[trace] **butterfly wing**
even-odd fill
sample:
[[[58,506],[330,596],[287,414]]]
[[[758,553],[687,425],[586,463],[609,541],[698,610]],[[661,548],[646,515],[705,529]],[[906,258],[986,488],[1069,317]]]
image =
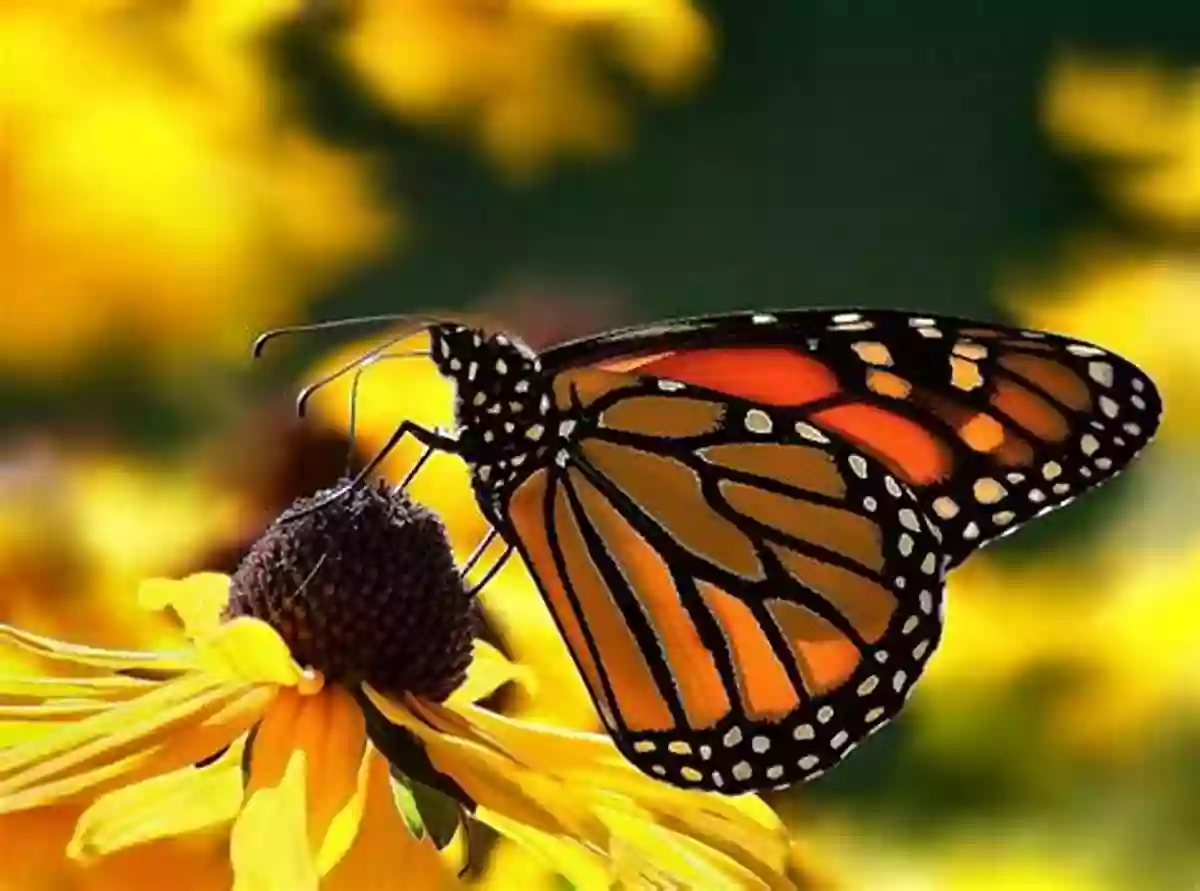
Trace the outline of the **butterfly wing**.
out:
[[[559,374],[555,390],[558,411],[579,419],[575,436],[552,464],[528,475],[508,500],[503,534],[520,549],[560,627],[605,723],[623,754],[642,770],[680,785],[731,793],[798,782],[824,771],[898,711],[940,637],[943,559],[936,526],[924,514],[910,486],[846,441],[816,432],[801,436],[787,410],[771,414],[750,400],[706,395],[654,377],[584,369]]]
[[[911,486],[943,531],[952,566],[984,544],[1102,484],[1124,468],[1152,438],[1160,421],[1161,401],[1153,382],[1132,363],[1100,347],[1057,335],[959,319],[888,311],[839,312],[796,311],[718,316],[626,329],[553,348],[542,355],[546,368],[556,372],[586,368],[631,372],[682,383],[698,390],[798,412],[802,422],[825,435],[845,439]]]

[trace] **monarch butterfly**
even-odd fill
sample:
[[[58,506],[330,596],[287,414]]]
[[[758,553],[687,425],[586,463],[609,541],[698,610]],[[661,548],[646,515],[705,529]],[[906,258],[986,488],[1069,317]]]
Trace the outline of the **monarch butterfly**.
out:
[[[478,504],[511,555],[515,549],[537,583],[608,730],[622,754],[642,771],[676,785],[732,793],[787,786],[823,774],[899,712],[941,638],[946,574],[976,549],[1112,478],[1150,441],[1160,423],[1161,401],[1153,382],[1129,361],[1096,346],[1045,332],[894,311],[813,311],[712,316],[618,330],[534,352],[516,339],[453,322],[425,320],[432,359],[455,386],[457,430],[453,436],[404,422],[363,476],[405,435],[460,456],[468,463]]]

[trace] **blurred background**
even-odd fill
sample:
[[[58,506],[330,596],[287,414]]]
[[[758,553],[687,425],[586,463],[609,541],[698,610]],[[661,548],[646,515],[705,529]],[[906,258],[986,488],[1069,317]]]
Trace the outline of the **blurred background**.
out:
[[[138,645],[163,632],[132,605],[140,578],[234,567],[249,541],[292,499],[333,481],[347,464],[346,388],[334,388],[310,423],[292,418],[294,388],[354,348],[331,337],[294,338],[252,364],[250,339],[268,325],[377,312],[452,310],[484,315],[538,345],[624,323],[724,309],[820,306],[914,308],[1066,331],[1125,353],[1160,382],[1168,409],[1160,440],[1117,484],[975,558],[952,578],[945,643],[904,716],[827,778],[771,800],[794,828],[797,861],[818,888],[1118,891],[1200,888],[1200,159],[1200,5],[1182,2],[863,3],[822,0],[767,4],[653,0],[4,0],[0,23],[0,620],[85,642]],[[402,415],[446,416],[446,391],[427,376],[395,363],[362,386],[360,456]],[[535,605],[518,599],[495,606],[496,635],[517,655],[564,660]],[[6,888],[138,887],[136,863],[98,877],[40,862]],[[479,533],[458,468],[444,467],[423,486],[464,541]],[[559,887],[518,852],[497,847],[475,879],[487,887]],[[50,821],[33,835],[55,857],[64,827]],[[587,725],[592,716],[571,679],[577,709],[550,718]],[[27,829],[0,823],[0,840]]]

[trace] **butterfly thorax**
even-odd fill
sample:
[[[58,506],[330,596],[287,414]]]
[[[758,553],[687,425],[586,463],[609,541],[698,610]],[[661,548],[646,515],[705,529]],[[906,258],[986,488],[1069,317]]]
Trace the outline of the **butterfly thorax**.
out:
[[[477,489],[486,486],[494,492],[527,472],[540,461],[544,464],[554,445],[557,428],[549,382],[536,355],[528,346],[504,334],[491,335],[461,325],[445,324],[430,328],[433,357],[440,372],[456,385],[455,416],[461,457],[470,465]]]

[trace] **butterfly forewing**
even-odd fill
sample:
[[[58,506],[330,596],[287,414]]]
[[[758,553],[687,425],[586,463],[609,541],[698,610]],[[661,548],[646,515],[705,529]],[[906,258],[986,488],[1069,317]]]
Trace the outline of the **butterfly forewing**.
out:
[[[1127,465],[1156,432],[1162,410],[1158,394],[1148,377],[1125,359],[1093,345],[1050,334],[963,320],[887,312],[801,312],[702,318],[649,329],[631,329],[556,348],[544,356],[551,370],[559,371],[578,366],[613,367],[683,383],[724,396],[798,410],[815,429],[853,444],[914,488],[928,513],[940,520],[952,566],[989,541],[1105,482]]]

